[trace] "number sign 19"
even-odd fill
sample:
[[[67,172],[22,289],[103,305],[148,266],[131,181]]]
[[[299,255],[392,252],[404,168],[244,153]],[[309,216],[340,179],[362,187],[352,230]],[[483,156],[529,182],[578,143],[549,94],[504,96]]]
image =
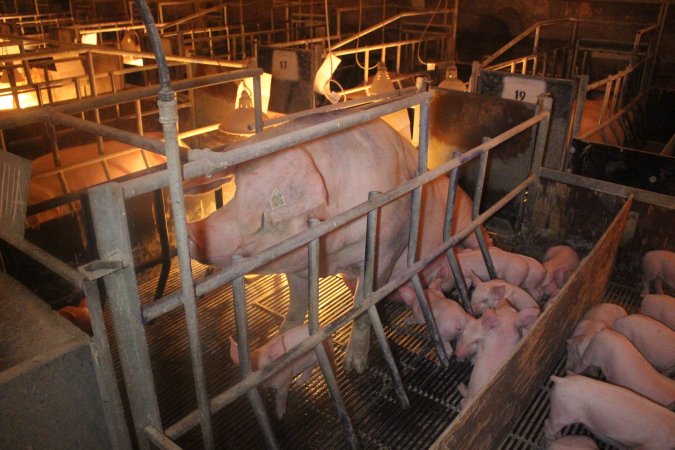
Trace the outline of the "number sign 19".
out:
[[[546,91],[546,84],[544,80],[538,80],[529,78],[511,77],[505,77],[503,83],[502,98],[536,104],[538,96]]]

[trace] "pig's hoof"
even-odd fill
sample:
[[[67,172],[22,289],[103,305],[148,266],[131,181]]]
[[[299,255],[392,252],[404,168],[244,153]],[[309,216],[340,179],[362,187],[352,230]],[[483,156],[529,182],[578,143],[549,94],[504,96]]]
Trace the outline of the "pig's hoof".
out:
[[[346,372],[351,371],[353,367],[358,374],[363,373],[367,367],[367,350],[365,353],[363,350],[359,351],[353,350],[353,345],[349,345],[346,351],[343,363],[343,367]]]

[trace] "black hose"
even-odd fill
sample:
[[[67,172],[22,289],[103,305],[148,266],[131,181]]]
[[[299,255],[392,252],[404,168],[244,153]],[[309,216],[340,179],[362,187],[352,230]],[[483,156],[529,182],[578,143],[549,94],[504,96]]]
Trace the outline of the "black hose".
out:
[[[144,22],[156,60],[158,70],[160,85],[158,96],[159,101],[172,101],[174,97],[174,93],[170,85],[170,78],[168,66],[158,31],[151,12],[145,0],[135,0],[135,3]]]

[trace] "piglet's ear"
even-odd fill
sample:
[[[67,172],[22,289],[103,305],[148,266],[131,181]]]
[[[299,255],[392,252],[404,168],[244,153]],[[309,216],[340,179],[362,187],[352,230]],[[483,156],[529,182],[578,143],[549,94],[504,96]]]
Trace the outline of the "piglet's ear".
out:
[[[266,219],[273,224],[282,222],[300,216],[308,216],[314,210],[327,204],[328,196],[323,177],[310,154],[307,151],[297,148],[282,151],[264,158],[253,174],[247,174],[252,177],[260,177],[252,181],[257,185],[252,187],[257,190],[261,190],[258,186],[270,186],[260,193],[265,197],[263,211]]]
[[[491,291],[492,295],[497,299],[501,299],[504,298],[505,290],[505,285],[499,285],[491,287]]]
[[[230,356],[233,362],[238,365],[239,364],[239,360],[238,347],[236,341],[231,337],[229,337],[230,343]]]

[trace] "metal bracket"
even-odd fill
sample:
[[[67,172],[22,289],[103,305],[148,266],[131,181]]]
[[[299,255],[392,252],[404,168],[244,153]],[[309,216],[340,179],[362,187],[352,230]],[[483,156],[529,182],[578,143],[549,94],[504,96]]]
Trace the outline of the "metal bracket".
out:
[[[78,271],[84,275],[89,281],[95,281],[128,266],[128,262],[119,255],[115,253],[110,255],[108,259],[102,260],[95,260],[83,265],[78,266]]]

